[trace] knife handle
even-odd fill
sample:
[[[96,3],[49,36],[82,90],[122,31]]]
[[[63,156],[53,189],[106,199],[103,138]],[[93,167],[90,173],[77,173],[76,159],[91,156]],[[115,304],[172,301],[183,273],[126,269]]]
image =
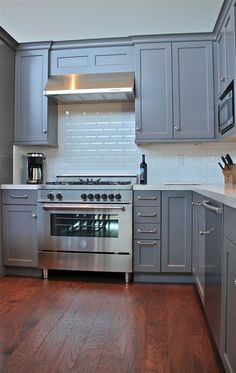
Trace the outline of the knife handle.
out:
[[[222,170],[224,171],[224,168],[220,162],[218,162],[219,165]]]
[[[224,163],[226,168],[229,169],[230,169],[230,167],[226,160],[224,156],[221,156],[221,158],[223,162]]]
[[[234,164],[234,163],[230,155],[228,154],[226,154],[225,158],[230,166]]]

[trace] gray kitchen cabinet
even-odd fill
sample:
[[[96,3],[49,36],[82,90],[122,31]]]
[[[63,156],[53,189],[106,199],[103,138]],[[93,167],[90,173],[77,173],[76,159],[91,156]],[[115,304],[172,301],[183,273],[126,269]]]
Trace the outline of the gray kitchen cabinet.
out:
[[[21,190],[12,190],[2,190],[2,235],[3,257],[3,265],[7,266],[24,267],[30,267],[32,268],[37,267],[38,262],[37,245],[37,191]],[[13,196],[13,202],[9,203],[10,196]]]
[[[220,96],[234,78],[235,76],[235,18],[234,14],[235,10],[233,5],[228,13],[219,33],[217,40],[217,65],[218,69],[217,76],[218,98]]]
[[[213,56],[212,43],[207,41],[198,41],[194,42],[172,43],[173,63],[173,87],[174,139],[214,139],[214,108],[213,85]]]
[[[16,51],[15,82],[15,114],[14,137],[14,143],[21,145],[49,145],[53,146],[57,145],[57,105],[42,94],[48,78],[49,70],[49,52],[48,47],[44,49],[20,50]]]
[[[236,209],[224,205],[224,234],[223,257],[223,275],[222,308],[222,333],[221,356],[227,373],[232,373],[236,372],[236,321],[235,317],[236,303],[236,234],[235,230],[236,218]]]
[[[156,273],[160,272],[160,260],[161,256],[160,249],[161,251],[160,242],[161,200],[161,193],[158,191],[144,191],[134,191],[134,241],[133,264],[134,273]]]
[[[135,108],[136,130],[136,142],[154,142],[160,139],[172,139],[173,133],[172,126],[173,122],[172,105],[172,77],[171,54],[171,43],[153,43],[149,44],[139,44],[135,46]]]
[[[133,46],[115,46],[113,47],[81,48],[60,49],[52,50],[50,53],[50,75],[58,75],[78,73],[124,72],[133,71]]]
[[[202,202],[204,199],[204,197],[194,192],[193,197],[193,220],[192,243],[192,271],[193,275],[199,294],[201,300],[204,305],[204,298],[205,276],[205,238],[202,234],[205,230],[205,211]]]
[[[159,43],[145,44],[137,44],[135,47],[135,80],[136,98],[135,103],[136,125],[136,137],[135,142],[140,143],[171,142],[176,141],[214,139],[214,112],[213,89],[213,58],[212,43],[209,41],[196,41],[193,42]]]
[[[163,191],[162,196],[162,230],[161,234],[162,240],[162,249],[161,272],[180,272],[182,273],[191,272],[191,258],[192,236],[192,192],[188,191]]]

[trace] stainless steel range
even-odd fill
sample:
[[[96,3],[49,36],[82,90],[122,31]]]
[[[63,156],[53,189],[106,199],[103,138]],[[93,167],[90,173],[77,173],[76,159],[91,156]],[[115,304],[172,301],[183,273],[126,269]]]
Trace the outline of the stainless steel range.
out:
[[[38,204],[39,226],[38,230],[39,246],[39,267],[43,269],[44,278],[48,277],[48,269],[124,272],[126,282],[129,282],[129,275],[132,271],[132,184],[136,182],[136,175],[120,176],[99,177],[59,176],[56,181],[40,186]]]

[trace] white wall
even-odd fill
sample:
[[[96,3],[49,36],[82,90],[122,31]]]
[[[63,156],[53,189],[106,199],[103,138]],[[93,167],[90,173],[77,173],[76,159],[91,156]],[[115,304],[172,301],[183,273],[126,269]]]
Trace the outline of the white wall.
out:
[[[212,31],[223,0],[10,0],[0,0],[0,24],[5,29],[19,42],[26,42],[48,40],[65,40],[99,38],[119,37],[132,35],[176,33],[208,32]]]
[[[223,176],[218,164],[221,154],[230,153],[236,162],[236,143],[182,144],[158,144],[138,146],[134,143],[135,129],[134,106],[129,103],[102,103],[100,104],[83,104],[63,105],[59,106],[58,136],[59,144],[58,148],[14,146],[14,183],[24,183],[27,178],[27,164],[26,153],[33,151],[42,151],[46,154],[45,171],[45,180],[53,180],[57,174],[101,173],[137,173],[141,159],[141,154],[145,152],[148,166],[148,183],[183,182],[210,183],[223,183]]]

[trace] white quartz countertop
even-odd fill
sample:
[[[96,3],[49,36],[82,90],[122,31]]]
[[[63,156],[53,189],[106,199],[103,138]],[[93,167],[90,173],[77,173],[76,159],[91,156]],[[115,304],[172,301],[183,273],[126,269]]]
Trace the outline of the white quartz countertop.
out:
[[[26,189],[31,190],[37,190],[39,188],[39,184],[2,184],[1,187],[1,189],[11,189],[22,190]]]
[[[174,184],[170,184],[140,185],[141,184],[134,185],[134,190],[157,190],[161,191],[176,190],[180,191],[183,190],[188,190],[199,193],[208,198],[215,199],[215,200],[231,207],[236,208],[236,185],[225,185],[221,184],[217,185],[192,184],[176,184],[172,183]]]

